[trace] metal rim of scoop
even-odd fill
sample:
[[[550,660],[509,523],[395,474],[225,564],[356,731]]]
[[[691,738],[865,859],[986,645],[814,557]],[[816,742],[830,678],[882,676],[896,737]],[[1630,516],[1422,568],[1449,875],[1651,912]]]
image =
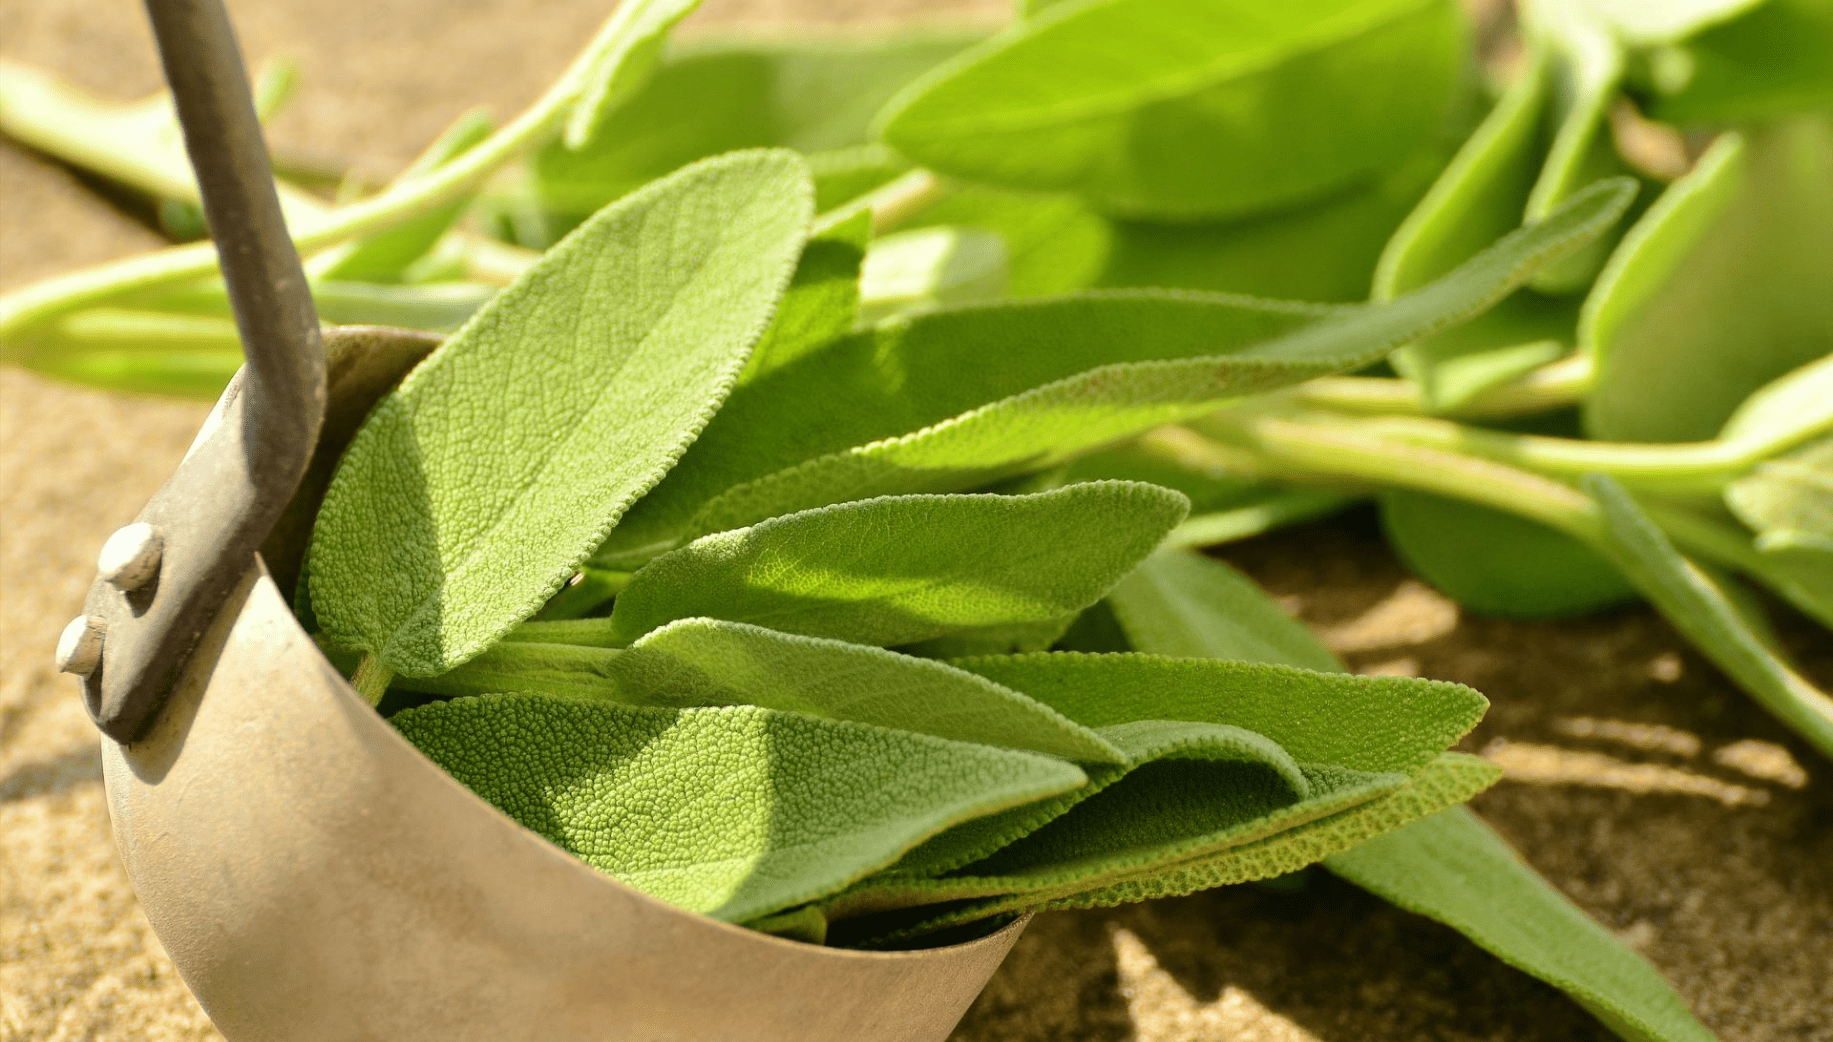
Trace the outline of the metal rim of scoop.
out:
[[[295,619],[268,566],[295,570],[300,518],[316,507],[312,484],[371,405],[431,345],[405,331],[357,330],[336,337],[329,414],[325,356],[308,286],[283,222],[241,59],[221,0],[146,0],[248,359],[182,464],[137,519],[108,542],[84,612],[59,641],[59,666],[78,675],[99,731],[116,842],[148,917],[187,983],[228,1038],[325,1042],[344,1039],[856,1040],[936,1042],[947,1035],[1023,930],[1023,918],[967,943],[911,952],[849,952],[770,937],[670,906],[589,868],[471,794],[399,737],[333,669]]]

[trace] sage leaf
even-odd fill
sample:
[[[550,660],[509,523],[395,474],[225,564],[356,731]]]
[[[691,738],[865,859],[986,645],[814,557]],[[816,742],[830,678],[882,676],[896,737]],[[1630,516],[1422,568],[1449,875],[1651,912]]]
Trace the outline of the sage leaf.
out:
[[[668,31],[698,6],[700,0],[621,0],[601,41],[601,47],[585,75],[580,97],[569,113],[563,136],[565,146],[574,149],[582,148],[613,111],[638,91],[654,75]]]
[[[1707,1042],[1715,1037],[1694,1018],[1679,995],[1654,968],[1548,884],[1471,811],[1454,807],[1330,857],[1325,863],[1332,872],[1402,908],[1449,925],[1503,961],[1561,989],[1624,1038],[1638,1042]]]
[[[1325,768],[1301,769],[1299,792],[1250,757],[1228,757],[1224,746],[1212,760],[1199,748],[1148,758],[1121,780],[1082,801],[1071,810],[984,859],[945,876],[922,878],[891,872],[878,874],[823,903],[829,922],[917,906],[991,898],[1009,901],[998,911],[1032,908],[1186,860],[1253,842],[1392,792],[1406,783],[1404,777]]]
[[[1222,766],[1217,773],[1200,766],[1191,767],[1176,784],[1198,789],[1232,787],[1242,765],[1251,765],[1249,787],[1265,794],[1270,806],[1282,806],[1313,795],[1309,774],[1283,749],[1264,736],[1231,724],[1153,719],[1139,719],[1095,728],[1095,732],[1121,753],[1120,764],[1086,764],[1089,782],[1078,790],[1006,812],[974,819],[942,833],[909,852],[885,874],[903,877],[929,877],[979,862],[1060,818],[1098,793],[1117,790],[1096,814],[1118,814],[1132,818],[1134,827],[1157,828],[1162,837],[1178,829],[1214,832],[1214,815],[1191,827],[1201,814],[1192,803],[1179,807],[1175,798],[1168,800],[1147,766],[1181,760]],[[883,898],[883,890],[864,884],[882,896],[846,899],[854,913],[897,906],[908,898]],[[924,900],[946,900],[1001,891],[996,883],[991,891],[983,881],[949,896],[930,897]],[[1236,803],[1231,829],[1245,822]],[[1187,827],[1169,825],[1167,816],[1181,817]],[[894,888],[907,895],[912,891],[894,883]],[[1147,819],[1157,819],[1158,826],[1146,824]]]
[[[1454,136],[1443,130],[1380,175],[1291,208],[1218,223],[1159,222],[1113,219],[1106,263],[1094,285],[1110,287],[1153,286],[1234,292],[1267,297],[1350,303],[1365,301],[1378,259],[1390,235],[1430,185],[1456,142]],[[1446,120],[1461,133],[1464,120]]]
[[[868,251],[860,274],[861,324],[874,324],[890,316],[943,306],[956,306],[994,300],[1003,295],[1008,270],[1004,243],[997,235],[972,229],[936,227],[894,233],[874,241]]]
[[[1287,664],[1324,672],[1336,669],[1336,661],[1302,625],[1277,607],[1249,579],[1222,562],[1193,553],[1166,549],[1153,555],[1111,591],[1106,601],[1125,632],[1136,637],[1136,646],[1152,648],[1157,654],[1193,658],[1224,658],[1245,662]],[[1307,755],[1307,759],[1331,762],[1348,762],[1331,757]]]
[[[1312,199],[1386,169],[1429,137],[1455,96],[1463,64],[1464,24],[1456,5],[1440,0],[1312,0],[1276,7],[1226,0],[1109,0],[1054,7],[959,56],[905,89],[878,119],[883,139],[920,163],[944,173],[1016,188],[1077,191],[1110,211],[1133,216],[1181,219],[1242,216]],[[1300,148],[1288,130],[1307,128]]]
[[[967,875],[981,866],[972,866],[955,876],[910,884],[878,876],[859,885],[858,892],[901,885],[900,898],[917,891],[983,893],[989,896],[936,910],[917,909],[915,925],[900,923],[894,917],[837,925],[848,931],[861,930],[877,944],[901,941],[946,927],[1009,912],[1035,909],[1104,907],[1164,897],[1286,874],[1463,800],[1493,783],[1501,774],[1496,767],[1474,757],[1445,752],[1411,779],[1401,775],[1371,775],[1339,768],[1311,768],[1312,797],[1278,808],[1244,785],[1195,787],[1220,826],[1213,833],[1163,846],[1163,853],[1188,852],[1185,857],[1117,854],[1032,866],[1021,860],[1030,841],[1021,841],[993,860],[1011,859],[1018,870],[1006,875],[985,877]],[[1101,830],[1127,836],[1123,818],[1102,814]],[[1193,788],[1186,782],[1167,796],[1187,804]],[[1071,816],[1066,816],[1039,832],[1070,832]],[[1094,796],[1079,809],[1100,807],[1111,791]],[[850,890],[833,899],[838,903],[857,899]],[[1086,834],[1098,844],[1101,833],[1091,827]]]
[[[454,777],[526,827],[618,880],[676,906],[735,922],[758,918],[830,894],[895,859],[904,849],[952,823],[1077,788],[1085,779],[1079,768],[1055,758],[752,707],[677,710],[627,706],[607,701],[518,695],[455,699],[402,711],[391,720],[402,734]]]
[[[871,234],[871,215],[863,212],[809,238],[768,331],[756,347],[739,378],[739,386],[758,380],[851,331],[859,313],[861,268]]]
[[[531,155],[534,191],[554,235],[563,233],[608,203],[688,163],[732,150],[774,146],[810,152],[867,144],[869,119],[895,91],[919,74],[987,33],[966,28],[903,32],[882,36],[779,39],[735,38],[670,42],[652,75],[620,103],[599,114],[585,141],[551,143]]]
[[[1833,49],[1833,4],[1825,0],[1765,0],[1737,19],[1710,27],[1660,54],[1654,63],[1654,95],[1647,103],[1651,117],[1680,125],[1759,123],[1803,113],[1833,111],[1833,66],[1825,58]]]
[[[702,618],[679,620],[644,636],[628,649],[508,638],[461,666],[435,678],[400,678],[396,688],[447,697],[507,692],[610,699],[624,704],[685,708],[730,705],[750,705],[1048,754],[1092,764],[1124,762],[1124,754],[1100,736],[1037,702],[976,675],[937,662],[852,643],[793,635],[744,624]],[[531,635],[602,643],[609,627],[599,620],[598,632],[559,633],[538,624]]]
[[[1332,764],[1367,772],[1413,774],[1473,727],[1488,705],[1481,695],[1460,685],[1401,677],[1358,677],[1263,663],[1165,657],[1161,652],[1100,655],[1050,653],[957,660],[955,665],[1029,696],[1087,727],[1107,728],[1142,719],[1175,720],[1239,727],[1267,737],[1302,764]]]
[[[1155,547],[1187,512],[1187,501],[1175,492],[1135,483],[1102,481],[1026,496],[965,495],[892,497],[820,508],[701,538],[652,561],[635,574],[613,609],[613,633],[629,641],[673,619],[702,616],[767,625],[780,631],[886,646],[910,643],[965,628],[1059,617],[1089,606]]]
[[[1493,832],[1465,830],[1466,855],[1485,862],[1483,873],[1411,872],[1414,863],[1437,856],[1433,832],[1415,823],[1386,833],[1379,843],[1354,847],[1363,856],[1339,869],[1344,847],[1325,856],[1324,865],[1359,885],[1367,877],[1378,895],[1455,928],[1487,951],[1581,998],[1591,1009],[1612,1011],[1605,1023],[1670,1023],[1689,1031],[1699,1030],[1679,999],[1647,962],[1605,930],[1573,926],[1587,917],[1528,867]],[[1305,864],[1304,842],[1282,848],[1276,836],[1258,853],[1254,847],[1224,853],[1212,864],[1192,863],[1187,876],[1169,873],[1141,884],[1083,895],[1080,901],[1116,903],[1269,876]],[[1493,768],[1449,754],[1415,774],[1412,786],[1424,785],[1452,803],[1494,781]],[[1125,637],[1141,651],[1227,659],[1237,655],[1236,646],[1223,635],[1206,650],[1186,643],[1160,645],[1156,627],[1134,627]],[[1227,623],[1202,616],[1229,612],[1227,604],[1188,598],[1168,603],[1165,610],[1183,613],[1182,632],[1228,634]],[[1301,760],[1323,751],[1304,744],[1304,738],[1261,720],[1255,728],[1270,735]],[[1398,809],[1422,818],[1445,806],[1397,792]],[[1326,649],[1314,642],[1311,654],[1340,667]],[[1263,616],[1277,613],[1279,608],[1261,594]],[[1367,806],[1370,813],[1386,813],[1377,801]],[[1549,944],[1562,954],[1557,960],[1548,956]],[[1350,818],[1350,829],[1362,827]]]
[[[1543,164],[1527,200],[1525,216],[1529,222],[1541,219],[1580,188],[1599,179],[1628,173],[1607,132],[1607,113],[1624,76],[1625,58],[1618,38],[1588,0],[1539,0],[1523,9],[1523,31],[1547,57],[1552,82],[1548,118],[1555,128]],[[1536,273],[1532,286],[1546,293],[1580,292],[1592,282],[1610,249],[1612,242],[1606,237]]]
[[[1759,464],[1752,473],[1732,483],[1726,490],[1725,500],[1740,520],[1759,533],[1756,545],[1760,551],[1794,546],[1833,555],[1833,436],[1812,443],[1786,455]]]
[[[787,282],[812,211],[805,167],[792,153],[761,151],[735,154],[686,168],[607,209],[553,250],[449,339],[382,401],[354,438],[333,479],[313,535],[309,591],[318,620],[332,642],[370,653],[401,674],[435,674],[467,660],[535,611],[566,581],[632,502],[660,480],[725,396]]]
[[[1624,183],[1604,183],[1578,196],[1555,217],[1518,231],[1428,287],[1386,304],[1346,308],[1165,291],[1112,291],[924,314],[835,342],[797,366],[738,390],[674,474],[641,503],[598,557],[601,564],[636,563],[690,535],[748,524],[785,512],[874,495],[958,490],[1049,467],[1153,427],[1210,411],[1226,400],[1373,362],[1396,347],[1465,321],[1516,287],[1540,264],[1593,237],[1619,217],[1633,190]],[[805,403],[825,403],[817,418]]]
[[[1613,560],[1668,620],[1765,709],[1827,755],[1833,756],[1833,699],[1787,665],[1745,621],[1712,579],[1675,550],[1668,538],[1618,484],[1603,475],[1589,475],[1583,485],[1600,507]]]
[[[427,255],[463,212],[470,199],[462,197],[376,234],[335,248],[309,262],[313,280],[388,282],[405,281],[409,267]],[[460,156],[490,135],[493,128],[487,113],[473,109],[458,118],[402,172],[399,180],[407,180],[431,171]],[[323,295],[314,287],[315,298]]]
[[[1521,516],[1454,499],[1404,490],[1387,490],[1380,495],[1381,523],[1388,540],[1411,572],[1468,609],[1484,615],[1527,620],[1573,617],[1637,598],[1636,590],[1609,561],[1576,539]]]
[[[1106,264],[1113,235],[1113,221],[1093,209],[1085,200],[1071,193],[1015,191],[982,184],[966,184],[919,210],[911,220],[911,226],[956,226],[976,228],[998,234],[1005,243],[1008,267],[1008,295],[1014,298],[1049,296],[1096,286]]]
[[[1689,174],[1674,182],[1624,239],[1583,307],[1579,340],[1594,360],[1597,377],[1583,409],[1587,432],[1597,439],[1643,442],[1709,440],[1746,397],[1776,377],[1833,352],[1833,265],[1827,264],[1825,243],[1833,240],[1833,121],[1804,119],[1726,134],[1717,140]]]
[[[1397,788],[1325,816],[1273,834],[1267,838],[1182,862],[1095,890],[1052,902],[1048,908],[1091,908],[1176,896],[1224,885],[1269,878],[1301,869],[1467,800],[1501,778],[1501,770],[1476,757],[1455,753],[1443,753]],[[1364,782],[1357,795],[1375,787],[1371,782]],[[1355,775],[1345,772],[1346,782],[1354,784]]]
[[[1736,445],[1752,457],[1767,457],[1821,434],[1833,433],[1833,352],[1825,356],[1775,379],[1752,394],[1740,404],[1719,432],[1718,438]]]
[[[1140,720],[1169,721],[1243,729],[1271,740],[1297,763],[1332,764],[1372,774],[1404,776],[1417,770],[1474,725],[1488,703],[1465,687],[1399,678],[1355,678],[1252,663],[1170,659],[1154,655],[1057,653],[1045,655],[990,656],[959,660],[953,664],[1023,692],[1132,752],[1128,770],[1163,756],[1163,751],[1135,746],[1128,732]],[[959,867],[1002,848],[1112,785],[1130,785],[1127,772],[1091,765],[1089,786],[1066,796],[956,827],[911,852],[894,870],[900,874],[933,875]],[[1166,558],[1200,560],[1193,555],[1160,553],[1142,567],[1164,569]]]
[[[1443,275],[1522,223],[1522,215],[1539,166],[1538,129],[1547,102],[1549,73],[1547,56],[1538,51],[1529,52],[1520,72],[1384,246],[1374,278],[1373,299],[1389,299]]]

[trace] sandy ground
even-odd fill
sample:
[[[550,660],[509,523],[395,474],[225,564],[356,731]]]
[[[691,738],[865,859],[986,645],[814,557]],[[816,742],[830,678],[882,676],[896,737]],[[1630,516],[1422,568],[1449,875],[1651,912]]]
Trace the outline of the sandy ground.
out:
[[[1580,621],[1530,625],[1471,618],[1404,575],[1362,514],[1234,547],[1228,553],[1363,671],[1409,673],[1470,683],[1490,695],[1495,708],[1466,746],[1501,762],[1510,777],[1474,804],[1562,890],[1666,971],[1706,1023],[1732,1042],[1833,1039],[1833,792],[1828,765],[1759,711],[1646,610],[1627,609]],[[0,376],[0,1040],[217,1039],[142,917],[112,848],[93,735],[70,684],[47,665],[57,631],[79,608],[99,543],[143,502],[181,456],[204,407],[71,389],[11,370]],[[1035,923],[957,1033],[963,1042],[1232,1040],[1236,1042],[1607,1039],[1608,1035],[1562,995],[1508,969],[1448,931],[1320,874],[1294,893],[1245,886],[1115,911],[1044,915]],[[484,102],[504,113],[533,96],[604,10],[601,0],[525,4],[507,0],[245,0],[232,6],[251,56],[286,51],[301,62],[306,88],[274,130],[282,149],[387,175],[460,110]],[[68,174],[8,145],[0,147],[0,283],[3,287],[154,245],[156,238]],[[124,97],[154,89],[158,79],[140,9],[129,0],[3,0],[0,30],[6,56],[55,67],[99,92]],[[697,25],[903,17],[936,4],[709,0]],[[983,0],[940,10],[998,16],[1002,2]],[[1784,619],[1787,635],[1805,653],[1814,631]],[[1817,676],[1833,677],[1833,652],[1808,656]]]

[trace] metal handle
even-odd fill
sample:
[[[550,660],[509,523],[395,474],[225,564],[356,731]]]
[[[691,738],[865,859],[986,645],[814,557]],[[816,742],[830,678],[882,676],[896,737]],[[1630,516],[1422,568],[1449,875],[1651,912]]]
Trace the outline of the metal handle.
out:
[[[242,60],[222,0],[145,0],[228,289],[247,363],[223,397],[192,451],[138,517],[105,545],[83,617],[72,623],[59,647],[60,667],[84,675],[85,702],[98,728],[125,744],[142,736],[157,718],[205,628],[241,577],[298,484],[316,442],[325,407],[325,368],[317,317],[306,279],[286,229]]]

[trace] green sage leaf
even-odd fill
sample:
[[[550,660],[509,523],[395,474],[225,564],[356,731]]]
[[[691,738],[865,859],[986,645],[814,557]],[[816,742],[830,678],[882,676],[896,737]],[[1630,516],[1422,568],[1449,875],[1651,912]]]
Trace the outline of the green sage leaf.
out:
[[[470,198],[462,197],[376,234],[338,247],[309,262],[314,280],[389,282],[403,281],[409,268],[429,252],[463,212]],[[405,169],[398,179],[404,181],[434,170],[464,153],[490,135],[493,127],[484,110],[471,110],[462,115]]]
[[[391,720],[405,737],[461,782],[522,824],[596,868],[659,899],[732,922],[757,918],[827,895],[894,860],[903,850],[950,824],[1077,788],[1085,781],[1081,770],[1061,759],[752,707],[677,710],[626,706],[607,701],[499,694],[437,703],[400,712]]]
[[[371,653],[402,674],[436,674],[475,655],[536,610],[565,582],[631,503],[659,481],[723,399],[783,290],[812,213],[803,163],[789,152],[751,152],[698,163],[606,209],[479,312],[382,401],[353,440],[331,483],[312,538],[310,581],[313,609],[330,640]]]
[[[1464,61],[1464,25],[1457,6],[1440,0],[1313,0],[1271,8],[1246,2],[1187,3],[1180,0],[1107,0],[1055,7],[964,53],[915,83],[890,103],[879,122],[883,139],[915,160],[944,173],[1016,188],[1078,191],[1116,213],[1163,218],[1228,217],[1270,210],[1320,196],[1386,169],[1429,137],[1455,97]],[[1293,126],[1305,126],[1303,147],[1294,147]]]
[[[1708,124],[1759,123],[1808,112],[1833,113],[1833,64],[1825,59],[1833,50],[1833,3],[1828,0],[1766,0],[1738,19],[1711,27],[1672,48],[1657,52],[1652,59],[1655,94],[1648,107],[1653,118],[1676,124]]]
[[[1759,464],[1752,473],[1730,484],[1724,499],[1741,521],[1759,533],[1757,544],[1759,550],[1788,547],[1816,550],[1833,556],[1833,436],[1816,441],[1785,455]]]
[[[1124,630],[1138,647],[1149,648],[1158,654],[1189,658],[1224,658],[1245,662],[1291,665],[1328,672],[1338,667],[1333,655],[1321,648],[1307,630],[1264,595],[1252,581],[1224,563],[1198,554],[1166,549],[1153,555],[1111,591],[1106,601]],[[1352,762],[1308,753],[1305,759],[1323,762]]]
[[[1007,261],[1004,243],[997,235],[972,229],[934,227],[894,233],[874,241],[866,255],[859,282],[861,324],[874,324],[894,315],[943,306],[956,306],[994,300],[1003,295],[1007,276]]]
[[[1026,496],[965,495],[892,497],[832,506],[767,520],[753,527],[710,535],[657,558],[636,573],[613,607],[613,631],[628,641],[675,619],[702,616],[759,624],[782,631],[887,646],[929,639],[961,628],[1056,618],[1089,606],[1154,548],[1187,512],[1187,501],[1177,493],[1147,485],[1102,481]]]
[[[1636,590],[1611,563],[1581,542],[1527,518],[1454,499],[1404,490],[1387,490],[1380,497],[1382,528],[1409,570],[1463,606],[1480,614],[1516,619],[1544,619],[1572,617],[1637,598]]]
[[[581,148],[616,108],[623,104],[654,75],[668,31],[697,7],[700,0],[622,0],[612,16],[613,21],[600,39],[600,49],[587,72],[579,100],[571,108],[562,138],[567,148]]]
[[[1624,239],[1585,304],[1580,323],[1580,345],[1593,355],[1598,375],[1583,412],[1588,432],[1595,438],[1625,441],[1710,440],[1746,397],[1773,379],[1833,352],[1833,265],[1827,264],[1825,243],[1833,240],[1833,121],[1804,120],[1723,135],[1691,172],[1673,183]]]
[[[1572,993],[1615,1028],[1624,1023],[1671,1024],[1678,1038],[1692,1038],[1699,1029],[1673,991],[1640,956],[1594,924],[1487,830],[1462,830],[1469,849],[1459,855],[1483,862],[1482,873],[1412,872],[1416,862],[1437,857],[1436,830],[1424,823],[1404,826],[1351,849],[1361,856],[1339,868],[1344,849],[1324,858],[1326,867],[1359,884],[1369,878],[1373,890],[1390,901],[1451,926],[1505,961]],[[1082,901],[1115,903],[1258,878],[1303,865],[1305,839],[1282,849],[1277,836],[1262,848],[1225,853],[1212,864],[1193,863],[1188,877],[1172,873],[1126,888],[1084,895]],[[1229,604],[1188,598],[1165,605],[1185,617],[1172,632],[1222,634],[1206,649],[1185,643],[1161,644],[1155,633],[1170,626],[1136,627],[1125,634],[1131,644],[1143,651],[1227,659],[1239,653],[1227,636]],[[1455,802],[1493,781],[1493,773],[1463,757],[1448,756],[1423,769],[1410,784],[1437,792],[1433,799]],[[1262,720],[1260,728],[1302,759],[1318,751]],[[1445,806],[1397,792],[1398,811],[1427,815]],[[1276,614],[1279,608],[1261,594],[1261,614]],[[1314,642],[1311,654],[1336,664],[1326,649]],[[1366,806],[1371,814],[1388,814],[1378,801]],[[1349,829],[1363,827],[1350,818]]]
[[[812,152],[866,144],[868,121],[888,97],[914,77],[987,34],[980,29],[908,31],[886,36],[777,39],[735,38],[670,43],[660,64],[637,90],[597,117],[585,141],[551,143],[531,156],[535,193],[555,235],[563,232],[613,200],[685,164],[730,150],[774,146]]]
[[[1326,865],[1336,874],[1400,907],[1449,925],[1505,962],[1563,990],[1625,1039],[1637,1042],[1708,1042],[1715,1037],[1694,1018],[1672,986],[1650,965],[1546,882],[1472,812],[1457,806],[1328,858]]]
[[[1675,550],[1668,538],[1618,484],[1602,475],[1589,475],[1584,486],[1600,507],[1614,561],[1670,622],[1764,708],[1828,756],[1833,754],[1833,699],[1795,671],[1744,621],[1738,610],[1708,576]]]
[[[747,524],[785,512],[837,501],[902,492],[954,491],[1049,467],[1116,440],[1211,410],[1226,400],[1376,361],[1394,347],[1448,328],[1506,296],[1540,264],[1593,237],[1619,217],[1632,188],[1608,182],[1586,191],[1555,217],[1512,234],[1441,280],[1395,301],[1358,308],[1331,308],[1218,295],[1144,291],[1114,291],[926,314],[837,341],[799,365],[738,390],[672,476],[639,506],[598,558],[604,564],[639,561],[685,536]],[[809,413],[810,402],[824,403],[818,417]]]

